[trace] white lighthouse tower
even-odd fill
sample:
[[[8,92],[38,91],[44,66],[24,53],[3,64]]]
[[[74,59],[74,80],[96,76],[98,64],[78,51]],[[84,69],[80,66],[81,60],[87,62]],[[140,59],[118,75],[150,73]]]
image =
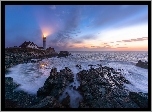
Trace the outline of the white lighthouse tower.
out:
[[[46,49],[46,36],[43,35],[43,48]]]

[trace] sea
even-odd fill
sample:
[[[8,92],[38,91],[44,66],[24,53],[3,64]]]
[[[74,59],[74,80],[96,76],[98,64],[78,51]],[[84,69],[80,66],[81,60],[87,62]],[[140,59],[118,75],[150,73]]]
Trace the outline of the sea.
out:
[[[48,77],[52,68],[56,67],[58,72],[66,67],[67,67],[71,69],[74,75],[74,82],[73,82],[65,89],[64,93],[60,96],[59,101],[62,101],[66,96],[65,94],[67,91],[70,96],[70,106],[74,108],[78,107],[79,106],[78,102],[82,100],[83,99],[79,92],[75,90],[69,88],[70,85],[76,86],[77,89],[80,84],[81,83],[77,80],[76,75],[79,71],[84,70],[82,69],[87,70],[91,68],[88,65],[92,64],[95,69],[99,66],[96,64],[101,64],[102,66],[106,66],[114,68],[115,70],[122,69],[123,69],[122,74],[125,78],[131,82],[131,84],[125,84],[125,88],[129,90],[129,91],[138,92],[148,93],[148,69],[141,68],[136,66],[136,64],[139,60],[144,61],[148,61],[148,52],[146,51],[68,51],[72,54],[66,58],[64,57],[59,58],[55,57],[44,59],[40,62],[36,63],[29,63],[19,64],[9,69],[11,71],[4,76],[7,77],[11,77],[15,80],[13,81],[21,85],[16,89],[15,88],[16,91],[21,90],[22,90],[30,94],[32,94],[36,95],[37,92],[40,87],[42,87],[45,81]],[[81,65],[81,69],[75,66],[77,65]],[[40,65],[45,64],[44,67]],[[79,98],[79,101],[75,100]]]

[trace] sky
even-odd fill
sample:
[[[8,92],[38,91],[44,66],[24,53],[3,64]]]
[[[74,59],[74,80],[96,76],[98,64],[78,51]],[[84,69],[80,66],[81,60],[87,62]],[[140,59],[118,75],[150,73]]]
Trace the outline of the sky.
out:
[[[25,41],[29,41],[33,42],[40,47],[44,46],[42,38],[44,34],[46,37],[46,46],[55,48],[56,51],[64,50],[73,51],[148,51],[148,5],[5,5],[5,47],[19,46]]]

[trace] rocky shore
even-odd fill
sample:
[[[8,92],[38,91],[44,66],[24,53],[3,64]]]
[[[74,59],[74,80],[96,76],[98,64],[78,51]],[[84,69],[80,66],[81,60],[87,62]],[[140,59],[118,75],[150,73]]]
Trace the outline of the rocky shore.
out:
[[[59,54],[55,52],[49,52],[46,50],[35,49],[29,48],[6,48],[5,51],[5,69],[6,73],[8,69],[9,68],[13,66],[18,64],[32,62],[31,58],[32,59],[39,59],[41,60],[45,58],[49,58],[55,56],[56,56]]]
[[[130,84],[130,82],[123,77],[121,73],[121,69],[118,71],[116,71],[112,68],[100,65],[98,65],[99,67],[98,68],[94,68],[90,65],[88,66],[91,66],[89,70],[83,70],[78,73],[77,74],[76,80],[80,81],[80,86],[77,88],[69,84],[71,83],[75,80],[73,72],[67,67],[64,68],[66,69],[60,70],[58,73],[56,68],[52,68],[50,74],[50,75],[46,80],[43,86],[37,91],[37,95],[35,96],[30,95],[22,91],[14,91],[14,87],[20,86],[14,83],[12,78],[6,78],[5,85],[5,107],[9,108],[13,107],[19,108],[17,107],[24,108],[71,108],[70,104],[71,102],[71,98],[69,93],[66,93],[66,96],[61,99],[63,100],[60,100],[61,96],[63,95],[64,91],[67,87],[68,86],[72,89],[78,92],[82,96],[82,100],[79,101],[79,105],[78,108],[147,108],[148,106],[148,94],[144,93],[142,93],[130,92],[129,90],[125,89],[124,84]],[[74,100],[79,100],[79,97]]]

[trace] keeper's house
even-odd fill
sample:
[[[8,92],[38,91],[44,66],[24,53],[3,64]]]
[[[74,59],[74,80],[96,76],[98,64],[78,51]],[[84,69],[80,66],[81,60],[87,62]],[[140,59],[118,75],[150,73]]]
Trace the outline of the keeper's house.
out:
[[[26,41],[18,47],[23,48],[32,48],[39,49],[37,45],[32,42],[28,41],[30,42],[26,42]]]

